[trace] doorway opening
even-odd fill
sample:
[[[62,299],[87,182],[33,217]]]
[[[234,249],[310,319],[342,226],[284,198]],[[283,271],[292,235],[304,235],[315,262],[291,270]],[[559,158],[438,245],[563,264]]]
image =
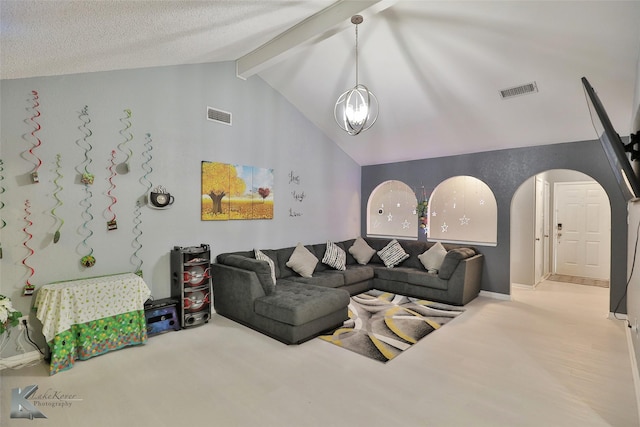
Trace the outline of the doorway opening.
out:
[[[545,279],[593,286],[608,287],[610,279],[611,251],[611,207],[607,194],[600,184],[588,175],[572,170],[550,170],[531,177],[520,186],[513,196],[511,206],[511,254],[510,258],[511,286],[534,288]]]

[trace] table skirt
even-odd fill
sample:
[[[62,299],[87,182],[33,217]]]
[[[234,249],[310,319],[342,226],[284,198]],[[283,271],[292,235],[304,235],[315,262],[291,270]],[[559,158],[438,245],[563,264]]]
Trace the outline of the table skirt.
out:
[[[69,369],[75,364],[76,360],[84,360],[121,348],[145,343],[147,339],[147,331],[144,309],[129,312],[91,321],[85,323],[72,325],[71,328],[56,335],[52,341],[48,342],[51,354],[50,369],[50,375]]]

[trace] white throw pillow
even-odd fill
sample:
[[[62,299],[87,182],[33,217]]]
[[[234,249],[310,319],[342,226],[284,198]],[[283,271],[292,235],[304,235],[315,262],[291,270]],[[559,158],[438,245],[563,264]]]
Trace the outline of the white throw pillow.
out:
[[[417,256],[428,272],[433,273],[437,273],[441,266],[447,253],[447,251],[439,241],[430,248],[422,254]]]
[[[276,280],[275,265],[273,260],[268,256],[261,251],[257,249],[254,249],[255,254],[255,258],[258,260],[267,261],[270,267],[271,271],[271,276],[274,284],[275,286]]]
[[[333,242],[327,241],[326,250],[322,262],[323,263],[337,270],[341,270],[342,271],[346,270],[346,255],[345,251]]]
[[[382,260],[387,268],[391,268],[399,264],[406,259],[409,258],[409,254],[406,253],[400,244],[396,239],[391,240],[384,248],[377,252],[379,256]]]
[[[298,243],[291,256],[285,265],[292,269],[302,277],[312,277],[312,274],[318,262],[318,260],[305,246],[300,243]]]
[[[354,242],[352,246],[347,250],[351,253],[358,263],[362,265],[366,265],[371,259],[376,252],[374,249],[369,246],[365,240],[360,237],[357,237]]]

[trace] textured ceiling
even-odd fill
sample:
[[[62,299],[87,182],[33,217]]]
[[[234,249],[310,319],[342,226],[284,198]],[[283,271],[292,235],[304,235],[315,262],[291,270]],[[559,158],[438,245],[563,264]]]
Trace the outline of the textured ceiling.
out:
[[[364,165],[597,138],[589,117],[580,78],[586,76],[599,93],[616,129],[623,135],[628,135],[634,107],[633,98],[640,47],[640,1],[358,1],[354,2],[300,1],[4,1],[0,1],[0,78],[7,79],[180,64],[238,60],[273,39],[293,26],[301,31],[290,32],[288,51],[256,69],[252,78],[262,78],[283,95],[359,164]],[[324,8],[349,4],[366,18],[360,28],[360,82],[366,84],[380,100],[380,118],[369,131],[352,138],[338,129],[333,117],[333,105],[339,94],[355,84],[354,55],[354,31],[346,16],[337,18]],[[499,90],[536,81],[539,92],[506,100],[500,99]],[[319,17],[320,25],[308,23],[308,17]],[[315,31],[315,37],[304,36],[304,30]]]

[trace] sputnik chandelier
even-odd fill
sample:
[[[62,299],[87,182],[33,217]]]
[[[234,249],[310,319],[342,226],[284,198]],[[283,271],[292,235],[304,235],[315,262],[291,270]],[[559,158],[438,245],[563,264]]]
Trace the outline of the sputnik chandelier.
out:
[[[355,136],[368,129],[376,122],[378,115],[378,101],[374,94],[364,85],[359,84],[358,75],[358,25],[364,21],[362,15],[353,15],[351,21],[355,26],[355,69],[356,83],[354,87],[341,94],[336,102],[334,110],[334,116],[338,126],[350,135]]]

